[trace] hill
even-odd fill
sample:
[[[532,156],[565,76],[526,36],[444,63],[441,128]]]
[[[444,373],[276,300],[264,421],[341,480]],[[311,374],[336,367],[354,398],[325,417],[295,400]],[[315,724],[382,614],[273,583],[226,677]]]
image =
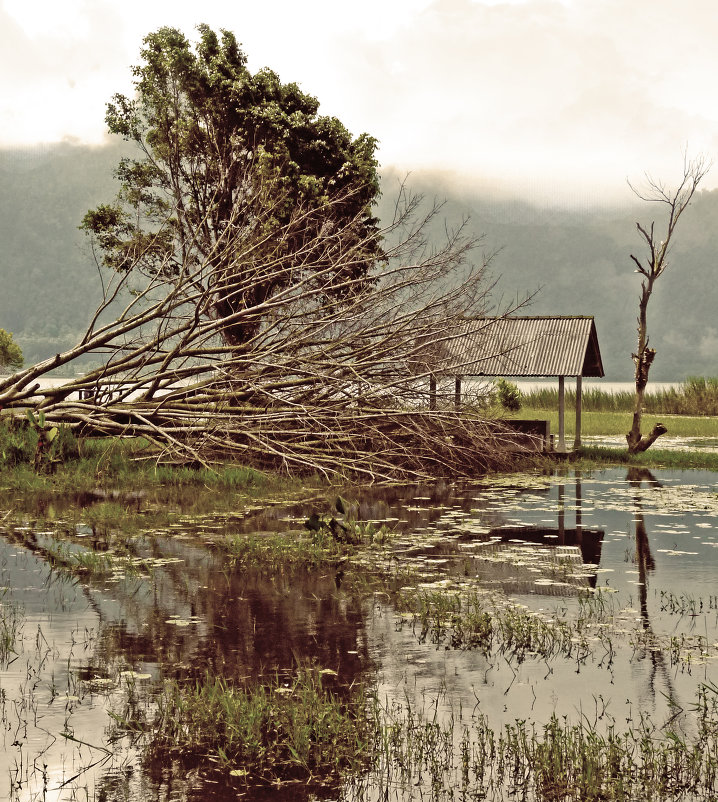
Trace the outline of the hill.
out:
[[[640,242],[635,231],[635,221],[649,222],[657,208],[639,204],[631,208],[569,209],[537,207],[521,201],[458,189],[442,175],[412,174],[407,181],[411,189],[445,203],[432,234],[440,238],[446,220],[451,227],[468,216],[470,230],[482,236],[486,252],[498,251],[490,267],[498,281],[493,298],[498,309],[517,297],[533,296],[526,314],[594,314],[608,379],[631,380],[639,284],[629,254],[640,255]],[[101,295],[101,285],[87,240],[77,228],[86,210],[113,197],[117,189],[112,172],[122,153],[122,144],[93,147],[64,144],[41,149],[0,151],[0,326],[12,332],[29,363],[44,358],[76,342]],[[714,322],[714,280],[718,233],[711,222],[718,219],[718,191],[699,193],[679,227],[669,269],[660,280],[649,308],[649,334],[658,353],[652,373],[653,380],[680,380],[689,375],[718,375],[718,324]],[[378,214],[386,219],[392,214],[398,176],[386,169]]]

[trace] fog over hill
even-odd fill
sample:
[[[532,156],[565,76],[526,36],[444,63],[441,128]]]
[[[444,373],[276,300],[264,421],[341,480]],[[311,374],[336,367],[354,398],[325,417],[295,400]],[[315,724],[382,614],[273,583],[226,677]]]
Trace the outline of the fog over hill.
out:
[[[595,315],[607,378],[630,381],[640,283],[629,254],[643,255],[635,226],[636,219],[648,224],[660,211],[657,205],[637,204],[630,208],[554,208],[533,206],[518,199],[491,196],[486,190],[473,190],[439,175],[415,173],[406,178],[409,189],[445,203],[431,233],[439,238],[446,223],[455,226],[468,216],[471,232],[483,236],[482,247],[487,253],[497,251],[490,270],[498,281],[493,296],[499,310],[518,298],[533,296],[522,314]],[[121,154],[121,145],[90,147],[65,144],[41,149],[0,151],[0,327],[12,331],[30,363],[72,345],[84,330],[84,324],[101,296],[101,284],[85,236],[77,228],[86,210],[113,197],[117,189],[112,172]],[[680,223],[667,272],[658,282],[649,307],[649,333],[657,354],[651,376],[655,380],[680,380],[689,375],[718,375],[718,322],[714,313],[718,293],[715,280],[718,249],[718,191],[700,193]],[[385,169],[379,215],[390,219],[401,176]]]

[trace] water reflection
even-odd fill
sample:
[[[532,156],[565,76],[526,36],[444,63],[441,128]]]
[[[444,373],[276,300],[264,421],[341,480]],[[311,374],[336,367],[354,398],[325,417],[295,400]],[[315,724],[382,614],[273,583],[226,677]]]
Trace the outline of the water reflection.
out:
[[[643,510],[642,496],[641,492],[635,492],[633,496],[635,511],[635,535],[636,545],[635,554],[639,580],[639,598],[644,630],[651,630],[648,609],[648,575],[655,570],[655,561],[651,551]],[[633,467],[628,469],[627,480],[630,486],[636,491],[640,491],[643,482],[646,481],[649,487],[660,488],[661,484],[649,470],[645,468]]]
[[[649,588],[649,575],[655,571],[656,563],[652,553],[644,513],[644,499],[641,491],[644,481],[649,488],[659,489],[664,486],[649,469],[638,467],[630,467],[625,480],[633,490],[635,538],[635,561],[638,572],[638,592],[641,620],[645,638],[638,657],[647,658],[651,667],[641,692],[641,702],[644,708],[649,704],[655,708],[657,693],[663,694],[669,706],[665,727],[671,726],[675,730],[685,730],[688,717],[683,714],[671,673],[670,661],[653,630],[650,618],[648,594]],[[659,682],[663,687],[656,687]]]
[[[0,666],[0,689],[13,701],[2,709],[5,750],[0,758],[0,784],[9,777],[10,787],[0,787],[0,799],[63,799],[66,788],[95,788],[102,798],[111,799],[115,788],[120,799],[150,800],[160,789],[150,794],[144,777],[142,795],[128,795],[129,774],[117,766],[137,765],[138,755],[122,732],[112,747],[106,749],[108,709],[126,713],[130,700],[151,715],[152,688],[165,677],[198,678],[208,672],[236,682],[261,681],[261,677],[294,672],[298,661],[312,660],[338,674],[337,693],[357,679],[369,665],[362,602],[337,591],[334,574],[228,571],[214,548],[189,536],[156,535],[135,539],[133,557],[146,559],[151,568],[77,579],[53,570],[50,563],[59,544],[78,548],[91,540],[64,522],[26,521],[6,524],[0,544],[1,583],[8,588],[3,603],[20,603],[25,609],[24,636],[5,666]],[[224,799],[231,789],[222,781],[219,799]],[[114,544],[104,542],[98,551],[105,552]]]
[[[403,693],[446,700],[446,708],[481,709],[498,725],[529,715],[540,723],[552,714],[572,716],[599,697],[619,705],[626,699],[667,722],[678,700],[689,701],[698,680],[710,677],[709,667],[672,665],[665,642],[684,622],[659,602],[659,592],[708,599],[713,590],[718,545],[713,477],[684,476],[633,469],[598,473],[506,478],[467,485],[442,484],[342,493],[354,499],[359,518],[386,523],[397,533],[387,548],[386,571],[411,568],[418,583],[460,580],[470,587],[495,589],[542,613],[574,609],[586,591],[618,591],[614,627],[625,627],[625,636],[616,635],[615,653],[553,662],[530,655],[518,666],[478,652],[460,651],[420,642],[384,597],[365,598],[349,591],[357,583],[337,581],[336,572],[229,571],[213,544],[224,535],[274,530],[290,532],[327,498],[251,510],[207,510],[201,517],[178,514],[170,523],[132,536],[126,545],[133,559],[145,561],[136,569],[76,580],[49,568],[55,547],[112,553],[124,539],[111,528],[79,523],[76,509],[63,513],[61,504],[9,518],[0,524],[0,584],[11,588],[2,602],[17,601],[25,610],[26,622],[19,655],[0,668],[0,685],[6,696],[0,777],[15,777],[10,799],[63,799],[61,785],[84,768],[74,785],[94,788],[98,799],[233,799],[236,791],[197,777],[177,779],[170,767],[144,766],[127,733],[107,744],[108,709],[121,713],[131,704],[152,713],[152,689],[165,677],[197,677],[207,671],[240,682],[292,670],[297,659],[312,658],[348,683],[378,673],[381,693],[401,698]],[[708,639],[715,639],[716,612],[700,622]],[[58,734],[64,732],[91,744],[82,747]],[[365,569],[349,562],[347,574]]]

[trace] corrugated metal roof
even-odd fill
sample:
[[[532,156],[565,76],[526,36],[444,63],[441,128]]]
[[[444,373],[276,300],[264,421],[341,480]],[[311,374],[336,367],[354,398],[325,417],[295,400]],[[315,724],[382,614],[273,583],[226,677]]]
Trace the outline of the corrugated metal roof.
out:
[[[449,372],[470,376],[544,377],[567,376],[602,377],[604,373],[593,316],[555,317],[529,317],[481,318],[465,321],[444,344],[441,362]]]

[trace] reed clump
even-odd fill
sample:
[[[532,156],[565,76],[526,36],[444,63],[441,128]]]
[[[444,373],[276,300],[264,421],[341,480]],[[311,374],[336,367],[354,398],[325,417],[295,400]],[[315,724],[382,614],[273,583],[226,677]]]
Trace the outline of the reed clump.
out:
[[[718,377],[689,377],[678,387],[656,390],[648,386],[643,408],[645,413],[659,415],[681,415],[714,416],[718,415]],[[582,393],[582,407],[587,412],[632,412],[635,404],[635,396],[633,392],[625,391],[613,393],[604,391],[598,388],[587,388]],[[522,403],[525,408],[554,410],[558,407],[558,389],[548,387],[523,393]],[[565,395],[567,406],[575,405],[576,392],[568,388]]]
[[[405,589],[396,595],[395,603],[398,610],[410,620],[420,641],[429,641],[448,648],[477,649],[488,655],[494,650],[521,662],[530,654],[539,655],[545,658],[560,656],[582,660],[589,652],[588,637],[607,643],[611,639],[608,631],[594,628],[596,623],[607,626],[613,621],[614,608],[599,596],[584,593],[578,597],[578,612],[573,618],[538,613],[512,601],[503,595],[479,591]]]

